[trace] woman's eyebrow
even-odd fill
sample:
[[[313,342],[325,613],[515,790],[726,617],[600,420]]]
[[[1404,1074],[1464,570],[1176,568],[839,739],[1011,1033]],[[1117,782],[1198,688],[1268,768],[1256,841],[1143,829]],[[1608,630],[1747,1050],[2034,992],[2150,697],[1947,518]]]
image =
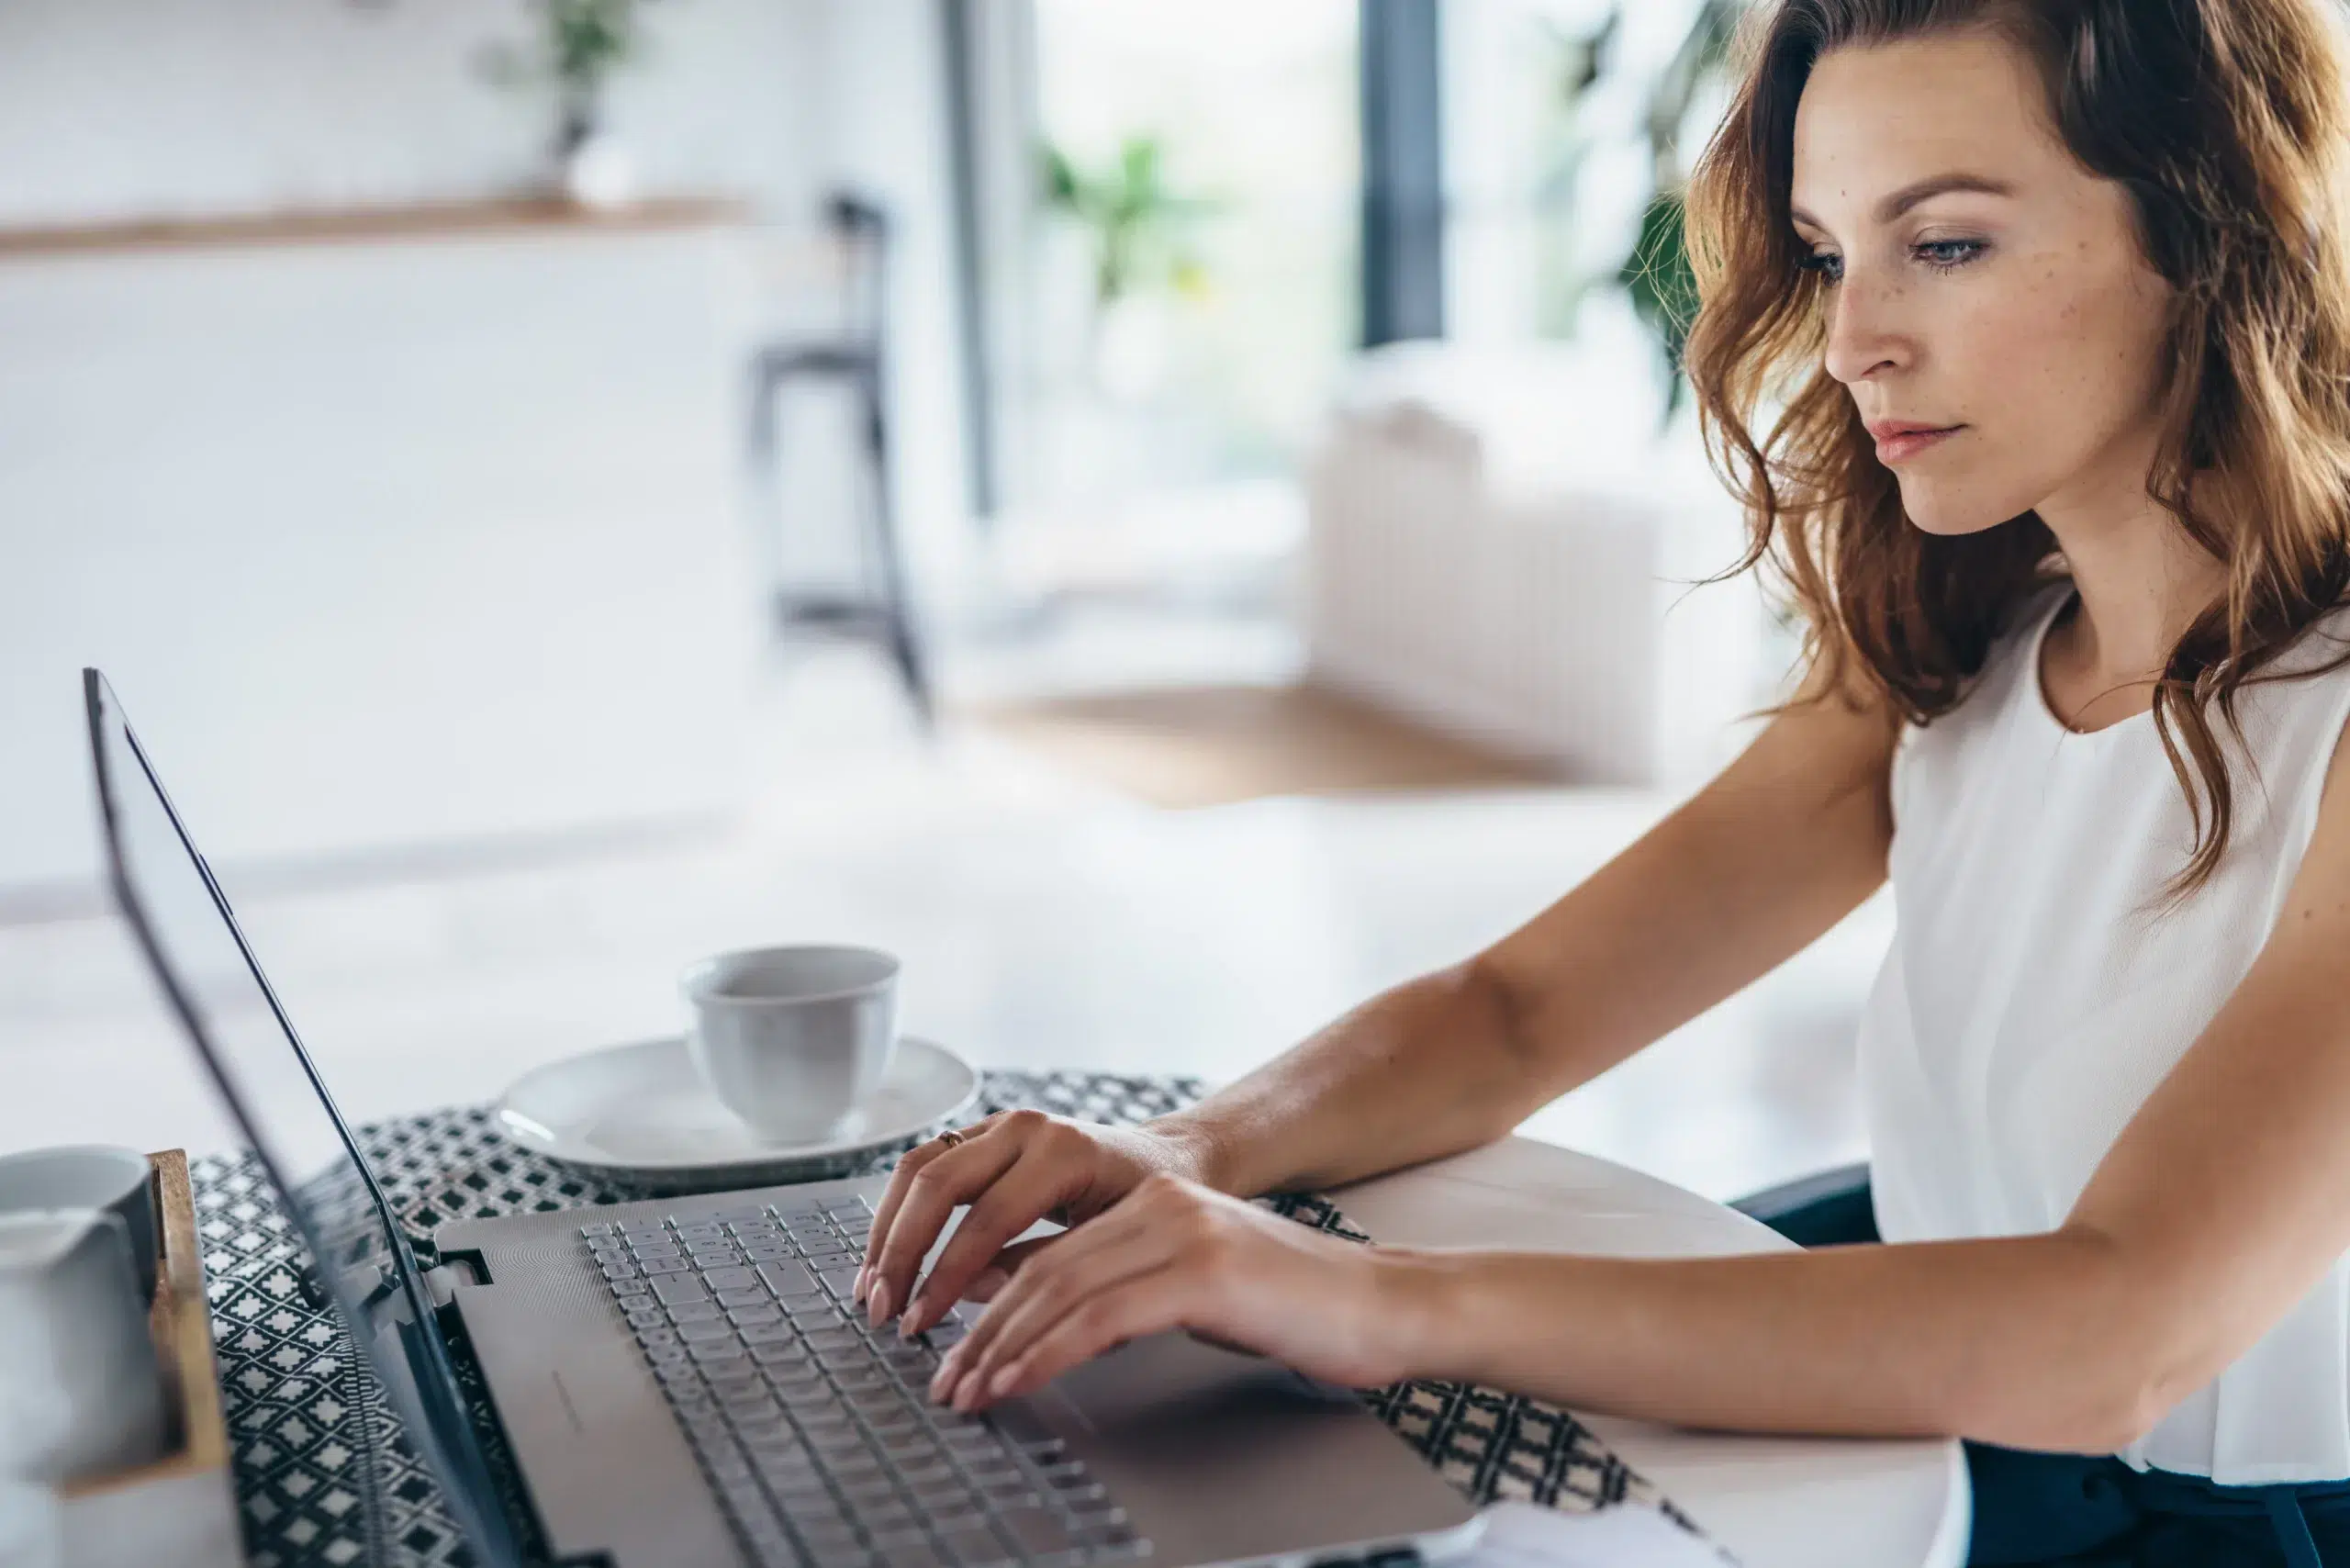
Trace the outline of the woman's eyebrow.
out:
[[[1919,180],[1886,196],[1875,206],[1874,219],[1880,225],[1892,223],[1912,207],[1933,196],[1957,191],[2003,196],[2015,196],[2013,184],[1989,176],[1963,172],[1951,172]],[[1790,218],[1820,229],[1826,228],[1802,207],[1790,207]]]

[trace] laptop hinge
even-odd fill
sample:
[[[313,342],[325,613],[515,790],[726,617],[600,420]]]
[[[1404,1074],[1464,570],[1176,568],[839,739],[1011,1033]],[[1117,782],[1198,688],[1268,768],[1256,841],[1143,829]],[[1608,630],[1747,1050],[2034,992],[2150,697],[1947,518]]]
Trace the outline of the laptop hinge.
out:
[[[422,1277],[436,1307],[447,1307],[453,1302],[457,1287],[477,1285],[483,1282],[464,1260],[453,1260],[427,1270]]]

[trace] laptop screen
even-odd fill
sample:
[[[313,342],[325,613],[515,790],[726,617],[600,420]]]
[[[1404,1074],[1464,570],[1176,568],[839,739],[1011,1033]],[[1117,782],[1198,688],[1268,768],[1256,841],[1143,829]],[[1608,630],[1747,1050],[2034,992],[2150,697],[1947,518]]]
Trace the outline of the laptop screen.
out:
[[[337,1310],[388,1393],[420,1460],[439,1477],[453,1514],[486,1565],[514,1562],[513,1545],[416,1260],[364,1157],[247,943],[215,878],[192,841],[101,673],[86,670],[84,694],[108,868],[116,900],[173,1013],[276,1187],[316,1265],[309,1278]],[[289,1247],[288,1278],[300,1273],[305,1260]]]

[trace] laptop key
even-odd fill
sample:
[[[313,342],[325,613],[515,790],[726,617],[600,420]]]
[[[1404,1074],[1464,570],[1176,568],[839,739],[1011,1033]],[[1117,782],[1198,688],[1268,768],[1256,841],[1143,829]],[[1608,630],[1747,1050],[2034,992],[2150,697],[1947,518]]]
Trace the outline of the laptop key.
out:
[[[756,1273],[778,1296],[806,1295],[816,1288],[814,1280],[806,1268],[798,1262],[779,1260],[762,1263]]]
[[[978,1528],[964,1528],[946,1530],[940,1536],[940,1544],[945,1547],[958,1568],[991,1568],[994,1564],[1013,1562],[1013,1554],[1006,1551],[991,1531]]]
[[[1069,1551],[1081,1544],[1074,1533],[1058,1518],[1040,1506],[1024,1506],[1002,1509],[996,1514],[997,1524],[1010,1535],[1024,1555],[1035,1556]]]
[[[1096,1505],[1086,1507],[1067,1510],[1066,1516],[1072,1532],[1089,1544],[1098,1540],[1109,1540],[1122,1533],[1129,1520],[1123,1507],[1107,1505]]]
[[[845,1301],[850,1299],[859,1269],[855,1267],[823,1267],[817,1270],[818,1279],[834,1298]]]
[[[856,1551],[862,1549],[855,1529],[845,1523],[837,1525],[812,1523],[794,1517],[792,1523],[821,1562],[832,1562],[835,1553]]]
[[[1000,1402],[988,1412],[987,1417],[998,1429],[1015,1442],[1046,1440],[1057,1436],[1024,1399],[1015,1397]]]
[[[731,1264],[727,1266],[704,1269],[702,1275],[705,1283],[712,1290],[736,1290],[753,1287],[757,1282],[757,1276],[750,1268]]]

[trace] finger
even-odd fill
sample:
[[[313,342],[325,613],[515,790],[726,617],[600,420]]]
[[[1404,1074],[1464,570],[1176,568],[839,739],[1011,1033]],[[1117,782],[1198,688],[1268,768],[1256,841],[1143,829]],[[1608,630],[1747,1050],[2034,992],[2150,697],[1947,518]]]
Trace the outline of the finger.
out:
[[[1063,1232],[1016,1244],[1002,1251],[974,1276],[962,1293],[963,1301],[983,1303],[990,1302],[1008,1283],[1013,1272],[1028,1259],[1046,1247],[1061,1239]]]
[[[853,1301],[863,1305],[874,1277],[873,1260],[878,1257],[914,1175],[930,1163],[951,1152],[955,1147],[966,1147],[994,1127],[1001,1115],[1001,1112],[960,1131],[964,1143],[958,1146],[943,1145],[933,1139],[906,1151],[897,1162],[867,1234],[865,1258],[853,1291]]]
[[[957,1130],[962,1145],[944,1145],[934,1138],[901,1154],[881,1197],[881,1204],[874,1213],[874,1221],[865,1236],[865,1262],[858,1268],[853,1300],[862,1305],[874,1282],[874,1258],[878,1258],[900,1213],[905,1206],[905,1196],[923,1167],[960,1148],[967,1148],[1002,1127],[1004,1112],[996,1112]]]
[[[929,1388],[934,1400],[951,1396],[955,1382],[1001,1327],[989,1326],[990,1316],[1016,1309],[1017,1302],[1005,1302],[1004,1295],[1043,1265],[1037,1255],[1048,1246],[1064,1249],[1099,1247],[1122,1236],[1125,1227],[1113,1209],[1080,1230],[1070,1230],[1007,1248],[998,1258],[1012,1260],[1012,1266],[1003,1270],[1003,1281],[987,1296],[988,1307],[967,1329],[962,1339],[943,1356]]]
[[[1001,1270],[1008,1276],[1014,1275],[1030,1261],[1063,1241],[1070,1232],[1064,1230],[1048,1235],[1034,1238],[1007,1246],[991,1261],[990,1266]]]
[[[866,1300],[872,1275],[872,1260],[878,1258],[913,1175],[930,1161],[948,1152],[934,1139],[919,1143],[903,1152],[892,1168],[887,1185],[868,1226],[863,1255],[852,1291],[852,1301],[861,1305]]]
[[[1106,1244],[1064,1249],[1048,1263],[1034,1266],[1007,1284],[954,1354],[961,1359],[950,1376],[940,1378],[940,1397],[953,1401],[962,1390],[984,1385],[994,1371],[1015,1361],[1049,1329],[1113,1288],[1139,1274],[1164,1270],[1178,1249],[1159,1230],[1139,1226]]]
[[[1199,1284],[1176,1268],[1164,1268],[1134,1276],[1088,1301],[1056,1322],[1017,1359],[987,1370],[985,1383],[979,1381],[978,1368],[957,1393],[956,1408],[966,1413],[984,1408],[996,1400],[1035,1391],[1067,1370],[1136,1338],[1180,1327],[1192,1305]]]
[[[1011,1241],[1062,1201],[1067,1164],[1038,1157],[1038,1146],[1031,1144],[1003,1174],[973,1202],[946,1244],[906,1302],[900,1334],[907,1338],[930,1327],[961,1298],[970,1280]]]
[[[986,1135],[955,1146],[923,1163],[909,1177],[887,1234],[877,1250],[868,1237],[867,1310],[877,1318],[907,1298],[915,1273],[957,1206],[978,1197],[1019,1158],[1018,1141],[997,1135]]]

